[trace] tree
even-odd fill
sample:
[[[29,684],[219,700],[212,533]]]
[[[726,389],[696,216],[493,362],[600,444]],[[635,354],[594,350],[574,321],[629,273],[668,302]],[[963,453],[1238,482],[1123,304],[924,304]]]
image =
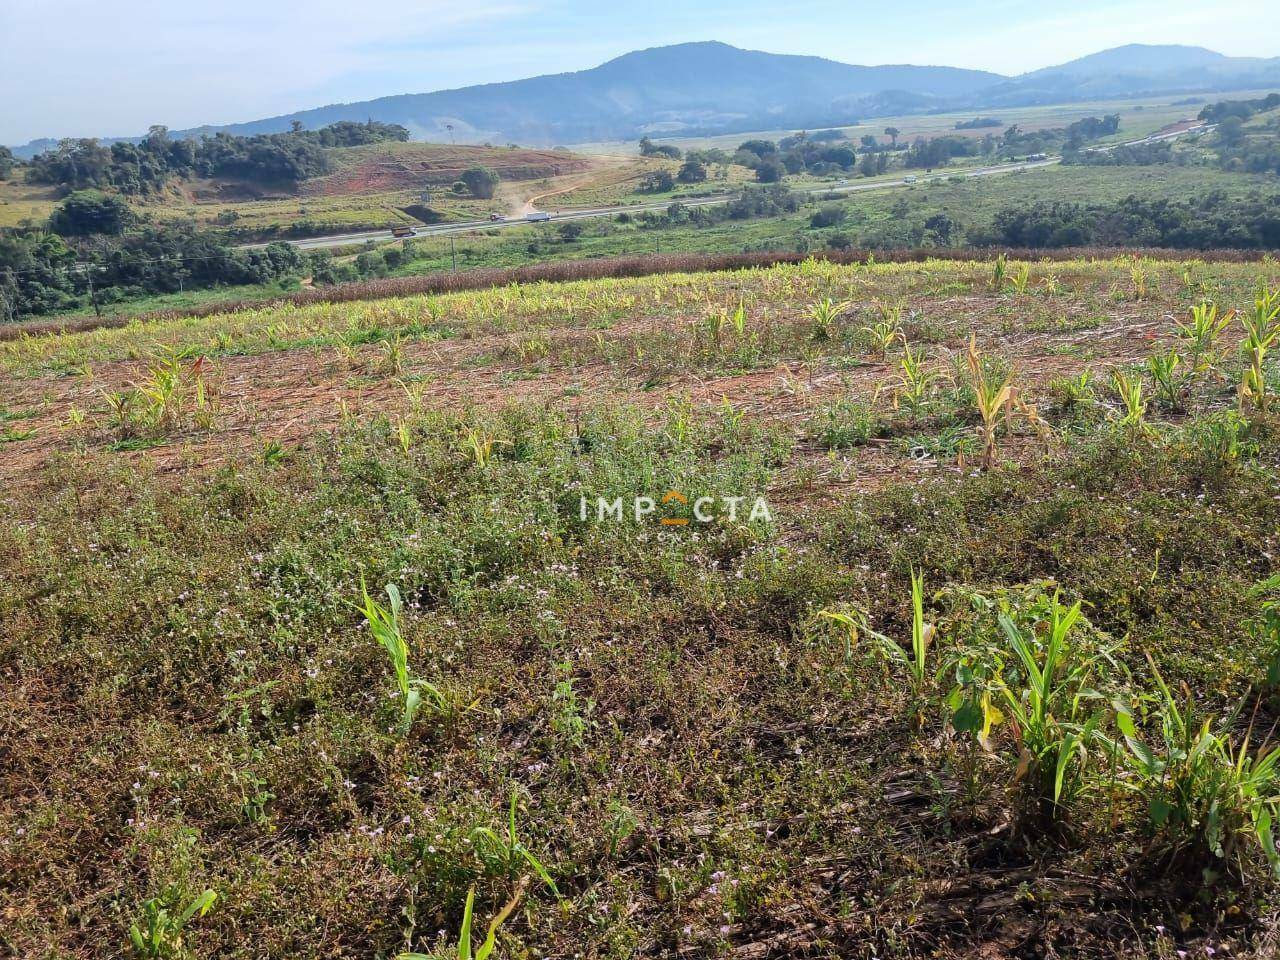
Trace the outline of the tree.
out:
[[[838,225],[846,220],[847,212],[843,207],[836,205],[830,205],[822,208],[812,215],[810,221],[811,228],[819,229]]]
[[[12,172],[14,165],[14,158],[11,152],[7,147],[0,145],[0,180],[4,180],[8,179]]]
[[[677,179],[682,183],[690,184],[703,182],[707,180],[707,170],[704,164],[696,160],[688,159],[680,168],[677,174]]]
[[[782,180],[785,173],[785,169],[779,160],[772,156],[759,161],[755,169],[757,181],[761,183],[776,183]]]
[[[670,192],[675,186],[675,180],[672,174],[666,170],[658,170],[647,174],[642,180],[639,188],[640,192],[653,193]]]
[[[640,155],[646,157],[658,157],[670,159],[681,159],[681,151],[674,146],[665,144],[661,145],[654,144],[650,137],[646,136],[639,141]]]
[[[778,151],[777,145],[771,141],[760,139],[754,139],[743,142],[737,149],[739,153],[745,152],[754,155],[760,159],[776,155]]]
[[[1225,145],[1232,146],[1239,144],[1244,139],[1243,128],[1243,120],[1237,116],[1228,116],[1219,122],[1217,129],[1219,142]]]
[[[579,239],[584,231],[584,227],[582,223],[578,221],[568,221],[558,226],[558,232],[562,240],[567,243],[571,243]]]
[[[461,174],[460,181],[464,183],[473,196],[482,199],[488,199],[493,197],[496,186],[499,181],[499,175],[487,167],[476,166],[468,169]]]
[[[896,148],[897,139],[901,132],[900,129],[892,126],[889,126],[884,129],[884,135],[891,137],[891,147]]]
[[[956,224],[945,212],[939,212],[926,219],[924,223],[925,230],[932,234],[939,245],[946,246],[951,244],[953,234],[956,230]]]
[[[50,219],[50,225],[54,231],[63,236],[82,236],[92,234],[119,234],[134,220],[133,216],[124,198],[114,194],[106,194],[96,190],[82,190],[70,194],[55,210]]]

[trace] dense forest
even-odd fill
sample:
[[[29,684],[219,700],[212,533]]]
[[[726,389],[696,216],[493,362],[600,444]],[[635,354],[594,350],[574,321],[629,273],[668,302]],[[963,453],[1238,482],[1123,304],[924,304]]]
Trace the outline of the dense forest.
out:
[[[0,231],[0,323],[79,308],[97,307],[143,296],[217,287],[262,283],[300,274],[306,262],[294,247],[284,243],[273,243],[262,249],[244,250],[231,248],[221,236],[187,226],[147,226],[117,237],[95,237],[92,242],[72,240],[44,231]]]
[[[994,217],[990,230],[972,229],[966,234],[969,244],[1043,248],[1090,245],[1156,247],[1202,250],[1218,248],[1235,249],[1280,249],[1280,195],[1234,199],[1218,191],[1184,201],[1164,199],[1148,200],[1131,197],[1114,203],[1086,204],[1067,202],[1039,202],[1003,208]]]
[[[373,122],[357,123],[344,121],[315,131],[296,129],[289,132],[245,137],[221,133],[196,139],[171,139],[166,128],[157,125],[139,142],[121,141],[105,145],[94,139],[67,139],[55,149],[38,155],[30,161],[27,177],[30,182],[56,185],[68,190],[91,188],[113,189],[131,196],[159,191],[174,177],[234,177],[265,184],[290,184],[325,173],[329,168],[325,149],[389,141],[406,141],[410,135],[403,126]]]

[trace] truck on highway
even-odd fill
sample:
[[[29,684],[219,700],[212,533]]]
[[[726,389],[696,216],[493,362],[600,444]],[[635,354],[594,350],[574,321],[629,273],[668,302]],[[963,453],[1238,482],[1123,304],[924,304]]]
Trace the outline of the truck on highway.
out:
[[[549,221],[551,217],[550,213],[540,211],[529,213],[526,217],[527,222],[542,222]]]
[[[402,238],[413,237],[415,234],[413,227],[406,225],[398,225],[392,227],[392,236],[395,238]]]

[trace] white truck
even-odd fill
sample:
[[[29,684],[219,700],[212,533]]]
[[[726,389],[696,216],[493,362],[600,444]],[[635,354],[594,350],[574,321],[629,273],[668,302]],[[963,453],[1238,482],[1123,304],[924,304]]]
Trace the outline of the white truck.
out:
[[[527,214],[526,219],[529,222],[543,222],[551,220],[551,214],[546,212],[538,211]]]

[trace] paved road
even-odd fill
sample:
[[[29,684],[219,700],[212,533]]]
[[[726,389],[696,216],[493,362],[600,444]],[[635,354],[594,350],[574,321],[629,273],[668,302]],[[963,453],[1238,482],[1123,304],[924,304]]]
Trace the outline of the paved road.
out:
[[[1061,164],[1061,156],[1035,161],[1023,161],[972,168],[948,169],[938,173],[926,173],[885,180],[862,181],[848,184],[837,183],[801,191],[810,196],[828,196],[832,194],[849,194],[890,189],[945,180],[955,177],[972,178],[987,177]],[[553,213],[545,223],[597,218],[653,210],[667,210],[675,200],[668,199],[659,202],[580,209]],[[292,245],[302,250],[334,248],[392,239],[390,229],[383,229],[288,241]],[[455,222],[414,228],[413,237],[425,237],[464,233],[480,229],[499,229],[528,225],[531,221],[519,217],[497,221],[481,220]],[[1099,148],[1103,150],[1173,139],[1191,133],[1203,133],[1213,129],[1213,125],[1202,125],[1190,129],[1155,135]],[[736,192],[712,197],[678,199],[684,207],[700,207],[727,203],[736,198]],[[262,243],[243,245],[242,250],[266,246]]]

